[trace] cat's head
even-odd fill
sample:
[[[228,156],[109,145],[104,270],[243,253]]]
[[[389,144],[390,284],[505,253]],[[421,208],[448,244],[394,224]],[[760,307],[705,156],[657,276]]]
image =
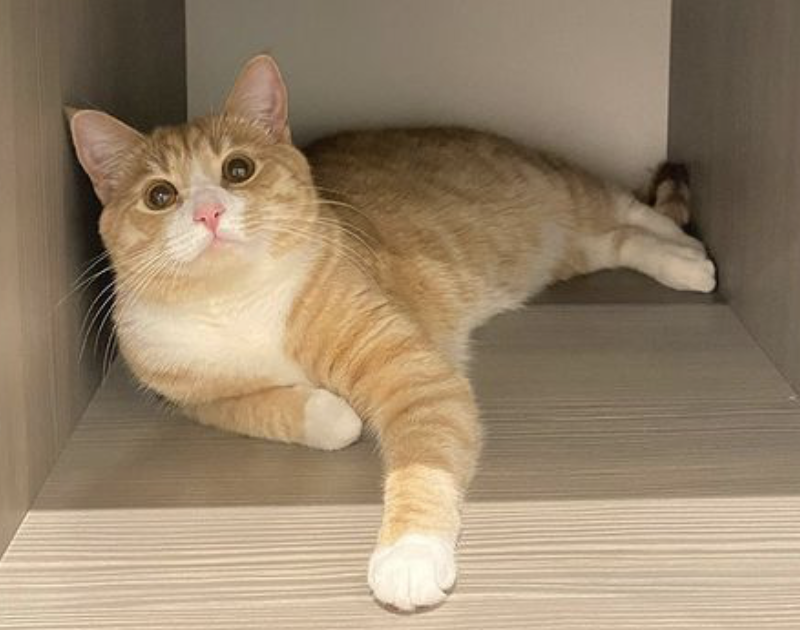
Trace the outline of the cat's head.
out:
[[[305,158],[290,142],[286,89],[275,62],[263,54],[250,60],[241,71],[221,111],[180,126],[158,128],[146,136],[107,114],[92,110],[73,111],[69,119],[78,158],[89,176],[103,205],[99,231],[117,272],[122,278],[148,277],[180,283],[229,280],[233,274],[271,259],[278,260],[306,239],[317,212],[311,176]]]

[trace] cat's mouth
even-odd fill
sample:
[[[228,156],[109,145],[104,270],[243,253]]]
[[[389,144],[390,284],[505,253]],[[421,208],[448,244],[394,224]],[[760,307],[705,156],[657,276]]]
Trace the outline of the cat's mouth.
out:
[[[221,249],[233,247],[243,243],[244,239],[239,235],[230,233],[223,231],[217,231],[216,233],[207,235],[207,241],[203,247],[203,252],[208,251],[217,251]]]
[[[246,254],[248,242],[241,234],[231,233],[220,229],[216,234],[207,234],[197,246],[195,252],[194,260],[203,264],[213,263],[215,266],[225,261],[232,262],[241,258],[241,256]]]
[[[224,235],[215,235],[211,237],[206,249],[212,249],[216,248],[225,247],[241,241],[239,239],[235,239]]]

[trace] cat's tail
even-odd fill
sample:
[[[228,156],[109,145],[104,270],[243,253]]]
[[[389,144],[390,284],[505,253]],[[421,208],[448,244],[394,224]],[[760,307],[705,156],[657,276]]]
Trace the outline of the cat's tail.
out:
[[[690,199],[689,172],[685,165],[671,162],[663,162],[657,170],[651,181],[648,196],[648,203],[658,212],[672,219],[680,226],[686,226],[689,222],[691,217],[689,203]]]

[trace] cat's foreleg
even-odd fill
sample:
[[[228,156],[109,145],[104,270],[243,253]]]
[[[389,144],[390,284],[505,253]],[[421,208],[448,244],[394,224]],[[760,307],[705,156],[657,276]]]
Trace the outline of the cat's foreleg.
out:
[[[374,595],[382,602],[404,610],[433,605],[443,600],[456,579],[455,547],[460,527],[460,512],[462,496],[473,473],[479,447],[479,433],[476,408],[466,381],[437,367],[434,374],[418,360],[402,368],[397,364],[385,374],[394,380],[393,388],[375,392],[376,413],[372,419],[378,435],[385,466],[384,495],[384,513],[378,543],[370,561],[368,579]],[[413,365],[420,369],[418,374],[405,374]]]
[[[365,325],[354,316],[349,322],[353,332],[328,333],[327,338],[350,338],[346,348],[331,362],[333,389],[340,392],[363,416],[377,437],[384,463],[384,512],[377,545],[369,563],[368,580],[374,595],[380,602],[405,611],[432,605],[444,600],[456,577],[455,548],[459,532],[462,497],[473,475],[481,441],[477,410],[469,384],[444,357],[424,340],[406,336],[403,330],[393,330],[391,323],[373,322],[372,327],[383,332],[378,335],[364,335]]]
[[[358,439],[362,430],[362,421],[346,401],[326,390],[302,385],[288,387],[274,387],[248,395],[221,399],[186,409],[190,414],[202,423],[253,437],[299,444],[324,450],[336,450],[346,447]]]
[[[341,274],[335,282],[317,281],[302,299],[290,318],[287,349],[290,356],[301,365],[310,379],[341,395],[359,413],[378,442],[384,465],[384,512],[376,546],[368,566],[368,582],[377,601],[405,611],[441,603],[456,580],[455,549],[460,529],[460,514],[463,497],[474,473],[482,441],[478,413],[469,382],[406,311],[393,306],[384,294],[352,277],[346,282]]]

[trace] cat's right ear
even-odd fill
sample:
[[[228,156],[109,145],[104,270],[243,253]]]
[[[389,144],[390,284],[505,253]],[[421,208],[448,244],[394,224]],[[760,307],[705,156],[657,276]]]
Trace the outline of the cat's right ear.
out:
[[[261,126],[279,140],[290,143],[291,139],[288,121],[288,99],[286,87],[276,63],[270,56],[263,54],[252,58],[243,66],[225,103],[224,111],[251,121]]]
[[[111,116],[97,110],[77,110],[66,108],[72,136],[78,159],[91,180],[97,195],[103,205],[107,204],[113,195],[120,162],[126,154],[143,140],[143,136],[137,131]]]

